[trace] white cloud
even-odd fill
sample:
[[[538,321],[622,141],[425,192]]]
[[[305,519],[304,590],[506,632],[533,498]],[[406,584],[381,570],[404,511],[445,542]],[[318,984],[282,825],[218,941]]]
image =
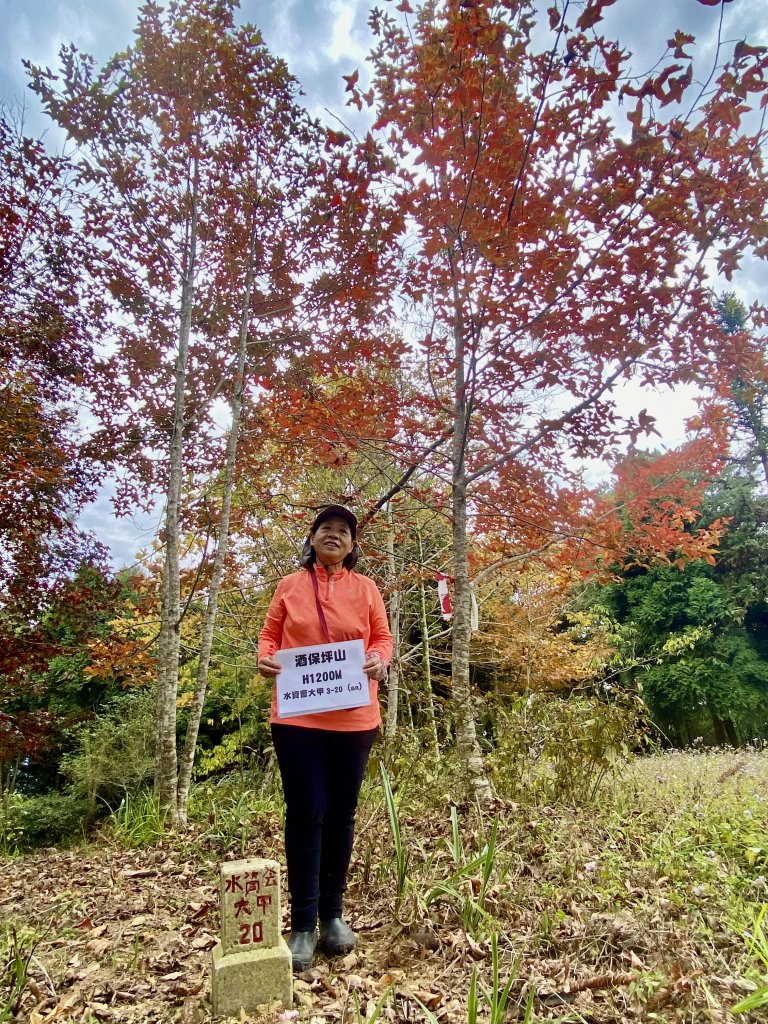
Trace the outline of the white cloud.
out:
[[[332,0],[331,9],[334,18],[330,44],[324,48],[325,55],[333,62],[337,62],[343,59],[347,59],[354,63],[363,62],[369,49],[353,38],[353,33],[356,17],[356,4],[347,2],[347,0]]]
[[[160,510],[150,514],[138,513],[134,515],[121,518],[116,517],[112,501],[113,495],[111,487],[105,484],[94,502],[87,506],[79,518],[79,524],[84,530],[89,531],[110,549],[113,567],[117,569],[135,565],[137,552],[141,549],[149,549],[160,525]]]

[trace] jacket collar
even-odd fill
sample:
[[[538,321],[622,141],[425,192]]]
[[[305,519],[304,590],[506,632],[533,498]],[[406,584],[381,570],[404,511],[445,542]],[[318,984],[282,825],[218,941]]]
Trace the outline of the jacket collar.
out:
[[[350,571],[345,567],[343,567],[339,570],[333,573],[330,577],[324,566],[315,561],[314,565],[314,569],[319,580],[325,580],[332,579],[336,580],[345,577]]]

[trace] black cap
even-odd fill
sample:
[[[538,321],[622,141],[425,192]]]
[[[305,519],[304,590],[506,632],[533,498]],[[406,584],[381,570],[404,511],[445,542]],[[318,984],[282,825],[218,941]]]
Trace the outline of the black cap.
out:
[[[310,533],[314,532],[322,522],[334,517],[340,518],[347,522],[350,527],[352,538],[356,540],[357,526],[357,520],[355,516],[349,509],[341,505],[333,504],[325,507],[318,513],[310,529]]]

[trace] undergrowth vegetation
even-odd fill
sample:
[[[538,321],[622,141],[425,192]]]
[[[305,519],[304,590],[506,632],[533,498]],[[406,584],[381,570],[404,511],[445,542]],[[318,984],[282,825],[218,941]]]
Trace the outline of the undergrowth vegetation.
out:
[[[300,1016],[343,1021],[425,1021],[431,1024],[501,1024],[505,1020],[581,1022],[760,1020],[765,1011],[768,973],[765,921],[768,886],[768,753],[756,750],[696,750],[627,758],[617,749],[590,773],[572,752],[571,786],[541,749],[521,768],[516,749],[521,735],[505,731],[489,758],[499,799],[485,808],[463,798],[462,767],[451,756],[425,756],[415,735],[400,737],[396,756],[378,747],[361,796],[355,857],[350,876],[348,916],[362,937],[353,963],[319,962],[309,982],[296,984]],[[24,892],[25,864],[41,879],[56,867],[52,853],[6,861],[4,889],[15,898],[3,904],[6,975],[1,1006],[29,1014],[36,975],[44,1012],[47,974],[59,999],[71,973],[62,957],[85,919],[104,928],[103,944],[114,930],[124,947],[119,873],[112,865],[130,856],[128,876],[140,892],[143,877],[167,874],[174,907],[184,907],[192,873],[211,900],[189,903],[217,934],[215,887],[219,861],[247,856],[282,856],[282,806],[275,772],[268,770],[200,782],[191,801],[191,826],[185,834],[163,838],[153,796],[146,789],[124,800],[90,846],[80,847],[70,864],[87,866],[89,878],[108,855],[117,905],[90,904],[73,878],[64,892],[50,881],[51,902]],[[156,917],[143,910],[132,963],[114,953],[114,970],[100,957],[101,990],[122,991],[154,968],[142,936],[175,929],[173,916],[147,895]],[[206,1013],[209,958],[189,947],[174,960]],[[138,1021],[149,1005],[138,1000],[114,1019]],[[179,1004],[171,997],[156,1020],[174,1020]],[[58,908],[56,927],[49,932],[53,900]],[[71,897],[69,917],[59,909]]]

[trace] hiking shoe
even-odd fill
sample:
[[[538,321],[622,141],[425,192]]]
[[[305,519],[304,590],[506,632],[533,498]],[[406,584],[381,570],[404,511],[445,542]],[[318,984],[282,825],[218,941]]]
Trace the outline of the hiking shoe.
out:
[[[355,933],[351,929],[341,918],[337,917],[326,921],[321,921],[319,927],[319,946],[328,956],[332,957],[347,954],[354,949],[356,941]]]
[[[302,972],[307,970],[311,967],[317,939],[315,930],[311,931],[291,931],[288,938],[287,943],[292,955],[292,968],[294,972]]]

